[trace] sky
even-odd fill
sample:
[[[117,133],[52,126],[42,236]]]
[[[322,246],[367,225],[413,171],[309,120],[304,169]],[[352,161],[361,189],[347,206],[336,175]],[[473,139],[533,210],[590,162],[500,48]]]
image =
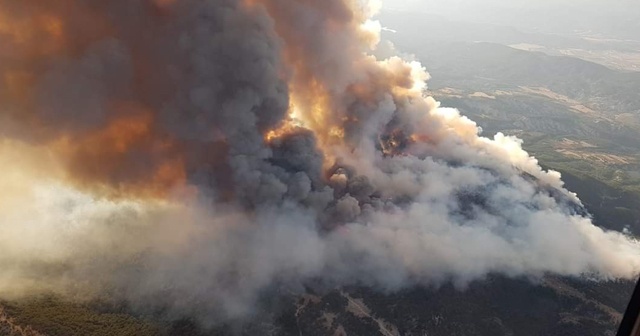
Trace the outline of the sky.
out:
[[[640,2],[625,0],[612,1],[596,0],[491,0],[451,0],[447,1],[433,0],[384,0],[383,5],[385,9],[417,10],[445,16],[449,18],[464,21],[487,22],[552,33],[558,33],[587,32],[595,35],[599,34],[614,38],[632,39],[639,39]]]

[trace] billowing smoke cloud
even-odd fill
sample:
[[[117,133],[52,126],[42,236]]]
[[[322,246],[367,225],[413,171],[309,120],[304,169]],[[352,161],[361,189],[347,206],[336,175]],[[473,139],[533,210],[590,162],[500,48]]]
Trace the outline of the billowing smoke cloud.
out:
[[[2,296],[48,291],[86,298],[106,294],[136,302],[162,303],[177,312],[224,319],[249,313],[262,290],[281,285],[296,293],[308,280],[336,286],[362,284],[390,291],[413,285],[436,285],[451,281],[462,285],[492,273],[536,277],[549,273],[605,279],[634,277],[640,270],[640,244],[619,232],[607,232],[593,225],[576,195],[564,189],[559,173],[542,171],[536,160],[522,150],[520,140],[499,134],[493,139],[482,138],[476,123],[422,95],[428,76],[420,64],[393,58],[381,61],[370,55],[377,43],[380,25],[370,20],[376,4],[353,0],[146,0],[20,1],[0,0],[0,86],[0,186],[4,192],[0,199],[0,292]]]

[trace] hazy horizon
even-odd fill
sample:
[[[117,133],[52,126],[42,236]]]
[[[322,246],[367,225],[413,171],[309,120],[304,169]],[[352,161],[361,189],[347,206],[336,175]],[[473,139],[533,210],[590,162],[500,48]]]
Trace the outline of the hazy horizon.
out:
[[[609,38],[630,39],[640,39],[640,31],[637,20],[633,20],[640,11],[640,3],[625,0],[617,1],[618,5],[613,5],[611,1],[593,0],[578,1],[566,0],[555,1],[545,0],[541,1],[521,0],[491,0],[479,2],[468,0],[439,1],[431,0],[383,0],[383,10],[405,10],[418,11],[434,15],[440,15],[452,20],[479,22],[513,26],[522,29],[558,34],[580,33],[584,35],[601,35]]]

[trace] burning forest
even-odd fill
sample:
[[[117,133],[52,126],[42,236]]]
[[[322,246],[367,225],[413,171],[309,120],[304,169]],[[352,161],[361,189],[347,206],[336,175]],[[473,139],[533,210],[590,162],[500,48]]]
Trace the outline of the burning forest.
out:
[[[454,109],[444,108],[424,93],[429,75],[421,64],[396,57],[381,60],[374,56],[382,26],[374,20],[378,5],[373,1],[345,0],[0,0],[0,160],[3,168],[0,177],[0,296],[15,297],[50,291],[73,298],[84,299],[108,295],[143,304],[163,304],[177,311],[224,319],[250,315],[261,292],[276,285],[300,292],[311,279],[332,286],[359,284],[387,291],[417,285],[436,286],[450,281],[461,286],[492,274],[534,277],[550,274],[585,276],[596,280],[632,278],[640,272],[640,243],[627,235],[595,227],[576,195],[565,189],[559,173],[541,170],[536,159],[526,154],[517,138],[497,134],[492,140],[482,136],[478,126]]]

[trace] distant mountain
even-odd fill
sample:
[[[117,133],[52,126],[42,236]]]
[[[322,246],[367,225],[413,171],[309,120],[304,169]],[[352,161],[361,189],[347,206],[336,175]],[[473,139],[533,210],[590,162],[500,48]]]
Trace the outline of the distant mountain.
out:
[[[398,36],[393,38],[394,41],[409,35],[413,36],[413,42],[430,41],[465,42],[483,41],[508,45],[522,43],[540,44],[553,47],[574,48],[607,48],[605,45],[574,36],[566,36],[523,31],[512,26],[474,22],[466,22],[448,18],[438,15],[416,12],[386,10],[380,14],[379,19],[385,26],[397,32]],[[420,38],[415,41],[418,35]]]
[[[579,1],[569,0],[486,0],[481,2],[470,0],[451,0],[447,1],[431,0],[395,0],[393,4],[385,4],[386,9],[396,9],[397,12],[414,13],[424,16],[431,14],[439,14],[460,21],[506,25],[525,31],[559,35],[577,35],[586,34],[602,36],[608,39],[628,40],[632,39],[640,40],[640,24],[636,18],[640,8],[637,2],[633,0],[618,0],[614,2],[599,0],[583,0]]]
[[[626,227],[640,235],[640,154],[637,150],[640,146],[640,73],[616,71],[601,65],[575,58],[552,56],[537,52],[518,50],[497,43],[449,42],[445,41],[411,40],[411,33],[386,34],[400,51],[413,53],[425,66],[433,77],[429,82],[429,92],[446,106],[456,107],[482,127],[487,137],[497,132],[505,132],[525,139],[524,146],[549,167],[563,171],[570,190],[575,191],[589,206],[601,225],[620,230]]]
[[[409,43],[399,33],[393,39],[400,50],[416,54],[434,77],[430,82],[430,88],[439,88],[448,86],[468,88],[475,88],[476,90],[510,88],[521,86],[543,87],[584,103],[593,108],[607,114],[626,113],[640,114],[640,73],[628,73],[612,70],[604,66],[572,57],[551,56],[541,53],[518,50],[502,45],[491,43],[438,42],[429,41]]]

